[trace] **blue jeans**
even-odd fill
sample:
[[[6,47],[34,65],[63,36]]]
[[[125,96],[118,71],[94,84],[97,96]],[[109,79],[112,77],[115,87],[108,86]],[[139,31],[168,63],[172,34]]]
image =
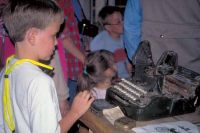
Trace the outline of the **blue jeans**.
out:
[[[68,83],[67,84],[69,88],[69,101],[71,104],[76,94],[77,86],[77,81],[76,80],[68,79]]]

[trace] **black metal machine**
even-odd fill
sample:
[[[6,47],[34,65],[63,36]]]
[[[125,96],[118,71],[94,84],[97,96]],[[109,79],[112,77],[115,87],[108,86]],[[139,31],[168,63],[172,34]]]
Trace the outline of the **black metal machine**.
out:
[[[164,117],[187,113],[194,112],[196,108],[200,103],[200,89],[199,85],[200,81],[200,75],[184,67],[178,66],[178,55],[172,51],[165,51],[155,66],[152,59],[152,55],[150,45],[148,41],[143,41],[138,48],[134,57],[132,61],[135,66],[135,73],[131,79],[123,79],[118,83],[107,90],[106,100],[112,104],[120,106],[125,115],[136,120],[149,120]]]

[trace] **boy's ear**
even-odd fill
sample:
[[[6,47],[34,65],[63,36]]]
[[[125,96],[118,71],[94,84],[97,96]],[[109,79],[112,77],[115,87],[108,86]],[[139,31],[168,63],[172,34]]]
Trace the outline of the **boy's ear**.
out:
[[[26,33],[25,38],[31,45],[35,45],[36,39],[38,33],[38,29],[34,28],[30,28]]]

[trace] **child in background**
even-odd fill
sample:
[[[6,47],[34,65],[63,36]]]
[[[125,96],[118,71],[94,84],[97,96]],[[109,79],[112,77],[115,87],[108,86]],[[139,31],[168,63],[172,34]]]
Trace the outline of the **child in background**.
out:
[[[89,90],[92,92],[93,96],[97,97],[95,98],[98,99],[105,99],[106,94],[106,90],[111,86],[112,82],[112,81],[116,76],[116,68],[114,60],[114,57],[113,53],[106,50],[97,50],[99,51],[94,51],[88,54],[85,61],[85,66],[83,74],[78,78],[78,91]]]
[[[128,59],[124,46],[123,37],[123,17],[120,8],[115,6],[104,6],[100,11],[98,15],[99,15],[101,22],[104,28],[104,30],[94,37],[90,44],[90,49],[91,51],[103,49],[107,50],[114,53],[115,61],[117,69],[118,76],[121,78],[130,78],[130,77],[132,73],[132,66]]]
[[[10,0],[3,12],[3,20],[6,28],[11,39],[15,44],[16,53],[14,57],[10,58],[5,67],[0,74],[0,98],[0,132],[2,133],[6,132],[29,133],[54,133],[67,132],[74,122],[87,111],[94,99],[89,91],[84,91],[77,94],[68,113],[62,118],[61,117],[55,86],[52,78],[41,70],[40,67],[52,70],[52,67],[39,62],[39,60],[49,60],[55,49],[56,39],[56,35],[59,30],[60,25],[63,21],[63,13],[62,11],[53,0]]]

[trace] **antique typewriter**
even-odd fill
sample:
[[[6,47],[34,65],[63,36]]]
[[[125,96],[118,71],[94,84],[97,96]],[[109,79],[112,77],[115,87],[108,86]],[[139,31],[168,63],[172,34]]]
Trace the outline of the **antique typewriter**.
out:
[[[194,112],[200,103],[200,88],[199,84],[200,80],[200,75],[197,73],[185,68],[178,65],[178,55],[172,51],[165,51],[158,61],[156,65],[154,63],[152,59],[152,55],[150,45],[148,41],[144,41],[140,43],[140,44],[132,61],[135,66],[135,73],[131,79],[123,79],[108,89],[106,96],[106,100],[111,104],[120,106],[125,115],[136,120],[150,120],[159,118],[164,117],[172,116],[187,113]]]

